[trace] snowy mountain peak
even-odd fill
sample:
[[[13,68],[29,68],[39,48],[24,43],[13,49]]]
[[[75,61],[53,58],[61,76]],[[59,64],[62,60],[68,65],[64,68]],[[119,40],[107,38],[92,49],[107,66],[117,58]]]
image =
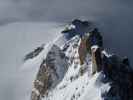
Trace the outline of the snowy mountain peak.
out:
[[[48,47],[41,51],[44,52],[38,55],[44,54],[47,56],[43,57],[43,61],[40,65],[40,67],[35,80],[34,79],[33,87],[31,95],[31,100],[132,100],[133,98],[133,71],[130,67],[129,61],[128,58],[122,58],[116,55],[111,55],[107,53],[104,49],[102,37],[100,33],[97,28],[92,28],[88,21],[83,21],[75,20],[71,23],[76,26],[73,26],[75,27],[65,29],[65,31],[62,31],[62,36],[57,39],[56,40],[56,41],[46,46]]]

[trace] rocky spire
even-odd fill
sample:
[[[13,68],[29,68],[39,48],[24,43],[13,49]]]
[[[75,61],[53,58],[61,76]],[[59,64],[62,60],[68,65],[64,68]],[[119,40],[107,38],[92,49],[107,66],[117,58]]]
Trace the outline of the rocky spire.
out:
[[[88,71],[90,71],[92,77],[96,75],[96,73],[100,73],[99,77],[101,78],[99,79],[102,84],[104,84],[108,83],[111,87],[106,91],[101,92],[101,98],[104,100],[133,100],[133,69],[132,71],[129,61],[130,60],[126,57],[122,58],[117,55],[109,55],[106,51],[103,44],[103,38],[101,34],[98,30],[97,28],[92,28],[90,23],[86,21],[81,21],[76,19],[71,23],[76,26],[71,28],[67,30],[62,31],[62,33],[68,36],[67,38],[69,42],[66,42],[66,43],[63,48],[61,48],[54,44],[43,61],[41,65],[35,80],[33,84],[33,88],[31,96],[31,100],[41,100],[42,97],[47,95],[48,91],[56,87],[63,79],[68,70],[68,68],[72,69],[74,69],[69,72],[67,73],[72,74],[73,72],[75,76],[71,76],[68,80],[72,81],[83,75]],[[75,100],[75,95],[74,97],[73,95],[71,100]],[[90,58],[91,65],[90,66],[88,59]],[[67,86],[65,85],[60,88],[64,88]],[[77,34],[78,38],[74,38]],[[74,72],[78,70],[79,72],[76,73]],[[74,68],[69,67],[74,66]],[[79,69],[75,68],[80,67]],[[78,99],[76,98],[76,100],[80,100]]]

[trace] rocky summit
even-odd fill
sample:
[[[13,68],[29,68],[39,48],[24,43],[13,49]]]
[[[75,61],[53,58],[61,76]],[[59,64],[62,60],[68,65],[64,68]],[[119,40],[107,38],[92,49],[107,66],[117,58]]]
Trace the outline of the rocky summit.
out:
[[[42,63],[40,63],[39,69],[37,73],[36,77],[33,83],[33,87],[31,91],[31,100],[133,100],[133,71],[128,58],[126,57],[120,57],[119,55],[115,54],[111,54],[106,51],[106,47],[104,47],[104,43],[102,34],[98,29],[98,28],[88,21],[84,21],[76,19],[72,21],[72,22],[69,26],[62,30],[60,39],[64,40],[65,42],[61,43],[55,42],[59,40],[58,39],[50,44],[46,44],[43,48],[36,49],[34,54],[33,52],[26,56],[26,60],[31,59],[38,57],[38,55],[42,55],[44,54],[46,55],[42,57]],[[39,52],[45,52],[43,53],[38,54],[40,53]]]

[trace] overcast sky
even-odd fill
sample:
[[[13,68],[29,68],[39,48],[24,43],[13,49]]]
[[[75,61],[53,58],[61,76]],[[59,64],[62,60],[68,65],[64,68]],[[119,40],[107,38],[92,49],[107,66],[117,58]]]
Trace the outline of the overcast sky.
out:
[[[24,48],[24,51],[29,50],[30,50],[33,45],[36,46],[33,44],[40,45],[36,42],[39,40],[39,41],[43,40],[43,35],[45,38],[48,34],[49,37],[48,31],[50,30],[50,26],[48,29],[46,26],[40,24],[40,23],[53,22],[59,22],[64,24],[70,22],[72,19],[77,18],[84,18],[94,22],[102,33],[104,38],[105,47],[112,52],[116,53],[122,56],[123,56],[127,55],[133,63],[133,57],[132,53],[133,49],[133,14],[133,0],[0,0],[0,56],[1,54],[0,61],[0,67],[5,71],[1,71],[2,74],[0,74],[3,80],[4,81],[0,83],[2,90],[1,88],[0,95],[0,99],[4,100],[14,100],[14,95],[13,97],[11,93],[14,88],[14,84],[16,81],[11,80],[13,79],[8,79],[7,74],[10,69],[13,70],[12,67],[15,68],[17,67],[15,63],[16,59],[14,54],[14,58],[12,58],[13,54],[17,53],[19,53],[15,55],[21,55],[22,57],[22,54],[18,54],[23,51],[22,49]],[[20,23],[25,23],[29,22],[31,23],[27,25],[17,24],[14,25],[15,22]],[[9,81],[13,81],[12,82],[9,86],[9,83],[4,83]],[[2,75],[5,75],[6,78],[4,80]],[[16,48],[12,47],[14,43]],[[45,30],[45,34],[43,34],[43,30]],[[19,51],[14,51],[16,50],[21,50]],[[9,55],[10,54],[11,52],[12,56]],[[11,67],[8,69],[9,65]],[[35,24],[35,23],[39,23],[39,24]],[[28,48],[30,49],[26,49],[26,47]],[[11,62],[14,61],[14,63]],[[21,41],[23,40],[24,42]],[[9,58],[8,55],[10,56]],[[12,66],[14,65],[15,67]]]
[[[128,55],[129,57],[133,59],[132,55],[126,53],[133,51],[133,46],[132,42],[133,34],[132,36],[133,30],[132,32],[133,21],[132,17],[133,13],[133,1],[131,0],[81,0],[0,0],[0,25],[6,25],[10,23],[21,21],[43,22],[48,21],[53,21],[66,23],[71,21],[72,19],[82,17],[95,22],[103,33],[106,40],[107,46],[111,47],[113,48],[112,52],[119,52],[124,55]],[[0,35],[2,34],[1,32]]]

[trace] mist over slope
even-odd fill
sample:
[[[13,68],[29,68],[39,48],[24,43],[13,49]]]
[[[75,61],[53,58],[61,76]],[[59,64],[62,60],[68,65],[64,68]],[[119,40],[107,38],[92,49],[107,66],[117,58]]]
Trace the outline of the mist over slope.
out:
[[[57,23],[28,23],[22,22],[24,23],[15,23],[0,27],[0,34],[2,34],[0,37],[0,68],[1,66],[0,77],[0,99],[5,100],[18,100],[18,98],[23,97],[23,94],[28,92],[25,92],[23,88],[25,83],[25,86],[28,84],[24,82],[29,82],[31,78],[32,74],[32,70],[31,69],[36,67],[38,66],[29,67],[27,70],[27,67],[22,67],[23,63],[24,56],[35,48],[42,45],[42,43],[47,43],[54,39],[57,35],[60,30],[61,27],[60,26],[59,28]]]
[[[90,20],[95,22],[100,28],[106,39],[106,45],[109,49],[108,45],[110,45],[112,49],[113,53],[114,52],[120,53],[120,55],[126,55],[131,59],[133,60],[133,56],[131,54],[133,50],[132,40],[133,36],[132,34],[133,32],[132,28],[133,24],[132,16],[133,12],[133,2],[130,0],[125,0],[127,1],[121,0],[93,0],[83,0],[81,3],[81,0],[44,0],[46,1],[38,0],[39,1],[33,0],[0,0],[0,25],[6,25],[10,23],[17,22],[43,22],[47,21],[58,22],[66,23],[75,18],[83,17]],[[0,33],[1,37],[4,34]],[[130,45],[130,50],[129,48]]]
[[[52,24],[46,23],[47,24],[39,23],[27,23],[21,22],[23,23],[16,23],[3,26],[1,26],[0,31],[0,33],[2,37],[0,37],[1,53],[2,56],[1,57],[0,63],[2,67],[0,79],[4,81],[0,82],[1,86],[1,89],[0,94],[2,99],[11,100],[18,100],[18,98],[23,98],[27,99],[27,93],[30,94],[31,84],[31,83],[35,76],[38,69],[37,67],[38,67],[40,63],[35,63],[35,65],[28,68],[28,71],[26,66],[24,69],[18,69],[20,68],[22,63],[21,62],[23,58],[24,55],[31,51],[38,46],[39,46],[43,43],[46,43],[56,38],[57,38],[58,32],[60,32],[62,28],[61,27],[59,24],[55,23],[51,25]],[[124,50],[124,53],[122,52],[122,56],[123,55],[127,55],[127,52],[130,58],[132,56],[130,50],[132,50],[132,42],[129,42],[131,39],[128,40],[122,38],[126,38],[130,35],[124,34],[126,37],[121,37],[118,33],[118,38],[116,34],[115,35],[115,36],[112,35],[114,34],[108,34],[103,33],[105,37],[104,36],[105,40],[103,41],[107,41],[105,45],[106,45],[107,48],[111,43],[113,50],[110,50],[119,53],[121,53],[121,52],[117,51],[118,48],[119,51],[119,49]],[[126,41],[125,44],[128,42],[129,44],[131,48],[129,49],[128,45],[122,45],[122,46],[118,43],[119,41],[123,44],[124,43],[120,41]],[[117,43],[119,45],[117,49],[116,47],[115,49],[115,45],[117,47]],[[27,87],[27,89],[22,87],[23,86]],[[111,33],[111,31],[107,32],[105,33]],[[105,31],[108,31],[108,27],[106,27],[107,30]],[[107,37],[110,36],[108,39],[106,36],[107,35]],[[112,42],[115,44],[114,46],[112,43]],[[98,23],[99,27],[101,26]],[[106,24],[102,25],[105,26],[106,26]],[[109,38],[111,37],[112,37],[113,36],[113,38]],[[123,39],[117,39],[120,38],[121,38]],[[116,26],[113,24],[112,24],[112,25]],[[111,30],[113,30],[112,27]],[[132,37],[131,35],[130,39]],[[128,50],[128,52],[125,51]],[[124,26],[126,25],[125,23]],[[114,41],[111,40],[113,39]]]

